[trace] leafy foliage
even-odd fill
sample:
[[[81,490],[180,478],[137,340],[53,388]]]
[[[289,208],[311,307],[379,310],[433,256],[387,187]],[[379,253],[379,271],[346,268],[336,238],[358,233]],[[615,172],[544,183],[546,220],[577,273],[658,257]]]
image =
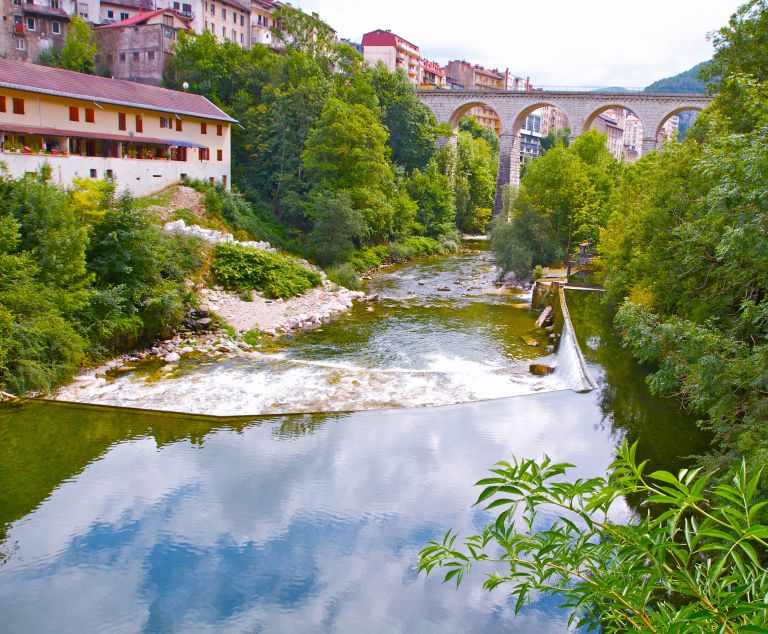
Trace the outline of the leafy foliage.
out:
[[[210,268],[218,282],[227,288],[241,292],[253,290],[262,291],[268,298],[286,298],[301,294],[320,284],[321,278],[319,274],[291,258],[261,250],[226,244],[218,244],[215,250],[215,258]]]
[[[571,623],[605,632],[764,632],[768,623],[765,600],[768,589],[768,576],[764,564],[768,555],[768,528],[760,520],[765,503],[756,498],[762,472],[750,474],[743,462],[730,482],[713,483],[712,473],[684,469],[677,475],[664,471],[645,473],[646,462],[636,464],[636,446],[623,445],[608,478],[568,480],[564,476],[573,465],[526,459],[498,463],[489,476],[476,484],[483,488],[476,502],[497,516],[479,534],[465,538],[459,546],[456,535],[449,530],[441,541],[432,541],[420,552],[418,569],[428,573],[437,568],[445,568],[444,580],[460,584],[473,565],[501,565],[504,569],[487,574],[483,587],[490,590],[503,586],[509,589],[518,612],[540,594],[558,596],[572,613]],[[623,525],[612,520],[614,509],[629,495],[639,496],[656,510]]]
[[[529,164],[522,179],[519,191],[511,204],[509,222],[497,222],[492,229],[492,246],[504,271],[514,271],[519,277],[536,265],[547,265],[572,253],[574,244],[588,239],[592,244],[598,244],[601,227],[605,225],[608,214],[606,203],[622,169],[606,148],[604,136],[595,131],[590,131],[579,137],[568,147],[560,143]]]
[[[90,26],[84,18],[76,15],[69,19],[66,37],[61,49],[50,47],[42,52],[38,59],[38,63],[49,66],[90,74],[94,74],[94,63],[97,47],[93,40],[93,34]]]

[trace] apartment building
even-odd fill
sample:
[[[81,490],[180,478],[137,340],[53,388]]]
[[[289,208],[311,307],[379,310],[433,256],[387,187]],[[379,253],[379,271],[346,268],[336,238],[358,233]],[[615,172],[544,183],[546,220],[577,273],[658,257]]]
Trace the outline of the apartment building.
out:
[[[607,136],[607,146],[612,155],[619,160],[623,160],[624,154],[624,133],[626,118],[626,110],[622,109],[612,109],[604,112],[596,117],[592,127]]]
[[[120,189],[126,188],[136,195],[149,195],[188,177],[230,186],[231,147],[231,124],[236,121],[202,96],[131,82],[88,75],[0,58],[0,156],[11,175],[18,177],[37,172],[45,164],[50,165],[53,181],[62,186],[70,186],[74,178],[112,178]]]
[[[538,157],[541,151],[542,125],[542,117],[539,111],[535,111],[527,116],[521,127],[520,134],[520,160],[522,165],[526,158],[530,159]]]
[[[198,0],[198,5],[202,5],[203,12],[202,25],[204,29],[210,31],[220,42],[231,41],[245,48],[251,48],[251,1],[229,0]],[[200,20],[198,18],[196,31],[200,32],[199,26]],[[193,19],[193,29],[195,24]]]
[[[447,75],[445,69],[440,66],[437,62],[420,58],[421,73],[420,71],[421,79],[420,88],[424,89],[445,88]]]
[[[547,136],[551,131],[555,131],[567,129],[570,127],[567,117],[563,111],[557,108],[550,106],[545,106],[537,111],[541,117],[541,130],[542,136]]]
[[[3,17],[0,23],[0,56],[21,61],[35,61],[43,51],[51,47],[62,47],[65,38],[70,15],[76,5],[70,0],[1,0]]]
[[[96,73],[114,78],[159,86],[174,52],[173,48],[180,31],[191,32],[190,18],[184,19],[181,14],[171,9],[160,9],[155,11],[137,14],[122,21],[100,25],[94,28],[94,40],[99,50],[95,59]]]
[[[530,81],[526,78],[517,77],[511,74],[508,69],[502,72],[497,69],[488,69],[480,65],[470,63],[463,60],[454,60],[449,62],[445,69],[447,77],[447,83],[454,89],[485,92],[497,92],[513,90],[531,90]],[[499,135],[501,126],[500,119],[495,111],[487,106],[480,105],[472,108],[468,113],[480,124],[495,130]]]
[[[377,29],[363,35],[362,42],[364,60],[373,67],[381,61],[392,73],[401,68],[406,74],[413,85],[418,86],[422,83],[420,56],[418,47],[388,30]]]

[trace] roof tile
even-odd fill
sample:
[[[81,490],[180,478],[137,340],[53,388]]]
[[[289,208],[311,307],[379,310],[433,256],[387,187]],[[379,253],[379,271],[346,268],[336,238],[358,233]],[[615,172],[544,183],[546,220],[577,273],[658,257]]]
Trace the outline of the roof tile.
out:
[[[153,110],[235,122],[235,120],[201,95],[172,90],[128,81],[106,78],[7,59],[0,59],[0,87],[23,90],[78,99]]]

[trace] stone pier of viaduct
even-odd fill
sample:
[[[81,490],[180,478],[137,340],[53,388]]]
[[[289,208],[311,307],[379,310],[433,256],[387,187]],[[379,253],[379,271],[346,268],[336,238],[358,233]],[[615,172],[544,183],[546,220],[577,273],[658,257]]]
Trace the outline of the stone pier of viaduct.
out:
[[[615,108],[627,108],[640,119],[644,130],[642,148],[643,155],[655,149],[661,129],[669,118],[681,112],[691,110],[700,111],[712,102],[712,96],[700,94],[665,94],[618,92],[549,92],[541,91],[519,92],[474,92],[433,90],[419,92],[419,99],[433,111],[439,123],[449,123],[455,130],[461,118],[473,107],[480,105],[492,108],[501,119],[500,152],[494,213],[501,211],[503,187],[509,183],[518,184],[520,171],[520,131],[528,115],[543,106],[552,106],[562,111],[568,119],[572,139],[589,129],[597,116],[607,110]]]

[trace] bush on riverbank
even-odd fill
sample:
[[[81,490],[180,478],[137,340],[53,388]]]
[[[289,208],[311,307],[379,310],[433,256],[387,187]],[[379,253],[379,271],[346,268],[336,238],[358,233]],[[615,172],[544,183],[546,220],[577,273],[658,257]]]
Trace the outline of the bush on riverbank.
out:
[[[253,290],[262,291],[267,298],[287,298],[299,295],[320,284],[321,276],[296,260],[279,254],[228,244],[218,244],[214,252],[215,258],[211,265],[211,270],[217,283],[228,289],[243,292]]]
[[[361,286],[361,282],[355,269],[350,264],[342,264],[342,265],[326,270],[326,273],[329,279],[336,284],[352,290],[359,290]]]
[[[0,211],[0,389],[16,393],[48,392],[69,379],[81,364],[127,349],[158,336],[166,335],[180,324],[192,296],[185,281],[198,275],[201,267],[200,245],[185,236],[169,236],[156,229],[150,212],[127,195],[116,196],[112,185],[82,181],[73,192],[51,185],[43,175],[18,179],[0,175],[0,198],[5,203]]]

